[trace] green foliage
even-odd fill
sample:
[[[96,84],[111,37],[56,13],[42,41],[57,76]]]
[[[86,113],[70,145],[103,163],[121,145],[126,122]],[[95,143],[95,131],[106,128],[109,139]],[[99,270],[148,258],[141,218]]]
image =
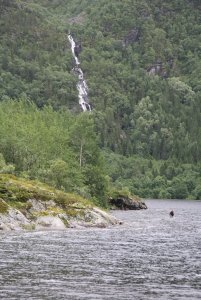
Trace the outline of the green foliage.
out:
[[[200,34],[200,7],[197,1],[172,1],[165,2],[161,0],[143,1],[136,0],[122,1],[118,0],[84,1],[75,0],[63,1],[14,1],[1,1],[1,19],[0,34],[1,38],[0,57],[1,78],[0,83],[0,99],[28,97],[40,107],[50,103],[54,108],[67,107],[77,112],[79,106],[76,85],[77,79],[71,71],[73,67],[72,53],[67,38],[67,31],[71,30],[77,40],[82,42],[82,51],[80,55],[80,59],[89,87],[90,101],[99,116],[95,120],[100,137],[101,147],[109,148],[117,153],[125,155],[140,155],[144,157],[151,156],[155,159],[167,159],[175,157],[182,162],[199,162],[201,157],[200,133],[200,100],[201,90],[200,81],[201,77],[200,68],[201,63],[199,38]]]
[[[177,199],[201,199],[200,188],[201,170],[200,165],[184,164],[177,164],[179,163],[171,160],[167,161],[160,160],[160,161],[141,158],[140,156],[125,157],[113,153],[105,152],[104,153],[106,164],[106,170],[111,179],[110,186],[110,193],[127,195],[128,194],[137,195],[143,198]],[[125,191],[127,186],[127,192]]]
[[[114,187],[110,189],[108,196],[110,198],[116,198],[121,197],[128,198],[128,197],[136,200],[140,200],[140,198],[139,197],[135,195],[131,195],[131,193],[128,187],[124,186],[126,187],[121,188],[123,189],[118,189],[114,188]]]
[[[3,156],[1,152],[0,155],[0,173],[2,173],[13,174],[15,170],[15,166],[11,164],[9,164],[7,165]]]
[[[50,107],[45,107],[40,111],[34,104],[24,100],[18,101],[13,101],[9,100],[0,103],[0,121],[2,125],[0,128],[0,150],[2,154],[0,157],[0,172],[10,170],[15,165],[15,173],[28,178],[35,178],[52,185],[57,188],[62,189],[68,192],[75,192],[87,197],[94,197],[101,198],[106,192],[106,187],[103,173],[103,169],[100,152],[97,142],[92,118],[86,114],[74,116],[67,111],[56,112]],[[98,175],[99,180],[91,179],[91,173]],[[93,190],[89,188],[93,181]],[[23,194],[19,197],[23,198]],[[12,169],[14,173],[14,167]]]
[[[19,0],[7,1],[1,0],[0,5],[0,68],[1,72],[0,85],[0,153],[0,173],[20,174],[28,178],[36,178],[68,192],[75,192],[105,205],[108,189],[113,184],[120,190],[126,186],[133,193],[142,197],[183,198],[200,198],[199,181],[200,177],[201,143],[200,99],[201,95],[201,68],[200,45],[201,18],[199,1],[177,0],[164,1],[160,0],[94,1],[87,0],[49,1],[32,0],[28,1]],[[67,36],[69,30],[82,45],[82,50],[79,56],[82,68],[89,87],[89,96],[93,109],[93,113],[74,115],[79,111],[78,94],[76,87],[77,77],[72,73],[73,63],[72,55]],[[100,149],[106,149],[116,154],[104,154],[107,165],[105,169]],[[24,99],[19,102],[15,99]]]
[[[194,199],[198,200],[201,199],[201,186],[199,183],[199,186],[198,184],[193,192],[193,195]]]
[[[91,206],[92,202],[89,201],[78,195],[70,193],[66,193],[49,186],[36,181],[25,180],[25,179],[9,175],[4,175],[0,174],[0,195],[2,199],[1,206],[5,206],[3,200],[13,206],[17,208],[22,208],[21,209],[25,207],[26,203],[29,199],[39,199],[42,201],[54,200],[58,204],[65,209],[74,207],[74,208],[78,207]]]

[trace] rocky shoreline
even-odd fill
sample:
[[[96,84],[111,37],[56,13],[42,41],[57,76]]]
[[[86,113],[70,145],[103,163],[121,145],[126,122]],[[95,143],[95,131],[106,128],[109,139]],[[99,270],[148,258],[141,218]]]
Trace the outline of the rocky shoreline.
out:
[[[68,228],[96,227],[103,228],[115,225],[121,225],[122,222],[104,210],[94,206],[94,203],[78,195],[62,192],[40,182],[30,181],[10,175],[0,175],[0,231],[8,231],[12,230],[16,231],[25,230],[64,230]],[[110,198],[110,204],[112,209],[143,209],[147,208],[145,204],[138,199],[135,199],[117,194],[116,197]]]
[[[130,196],[127,196],[119,194],[114,197],[110,197],[109,202],[113,209],[130,210],[134,210],[147,209],[145,202],[144,202],[139,199],[134,198]]]
[[[8,205],[6,203],[4,200],[0,199],[1,205],[7,206],[7,211],[3,213],[0,213],[0,230],[4,231],[8,231],[12,230],[16,231],[25,230],[64,230],[68,228],[94,227],[103,228],[114,225],[118,225],[122,223],[113,216],[102,210],[96,207],[86,207],[81,208],[76,206],[71,208],[71,212],[67,213],[60,207],[55,205],[54,201],[42,201],[34,199],[29,199],[28,202],[30,208],[23,212]]]

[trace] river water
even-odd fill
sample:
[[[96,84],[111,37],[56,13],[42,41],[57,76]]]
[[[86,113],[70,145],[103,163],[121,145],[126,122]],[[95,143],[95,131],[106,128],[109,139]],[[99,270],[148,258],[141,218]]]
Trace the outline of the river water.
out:
[[[124,221],[123,225],[105,229],[71,229],[64,231],[38,232],[16,232],[0,234],[0,299],[18,299],[22,300],[33,299],[68,299],[72,300],[93,299],[123,299],[127,300],[134,299],[140,300],[145,299],[177,299],[186,300],[201,299],[201,201],[193,201],[147,200],[148,210],[134,211],[114,211],[113,214]],[[169,217],[169,212],[173,208],[176,214],[173,218]]]

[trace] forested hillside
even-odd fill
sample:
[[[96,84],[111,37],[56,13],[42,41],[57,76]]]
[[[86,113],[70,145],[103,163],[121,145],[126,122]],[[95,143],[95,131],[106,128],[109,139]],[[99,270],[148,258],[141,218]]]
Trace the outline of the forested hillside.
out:
[[[108,191],[114,186],[119,189],[125,188],[143,197],[168,198],[201,198],[201,65],[201,2],[197,0],[172,0],[168,1],[156,0],[107,0],[27,0],[0,0],[0,121],[2,125],[0,131],[0,151],[2,155],[2,170],[42,180],[63,189],[87,195],[104,202]],[[81,46],[79,57],[89,89],[90,104],[93,108],[92,113],[82,113],[78,103],[77,78],[72,70],[74,63],[67,35],[69,31]]]

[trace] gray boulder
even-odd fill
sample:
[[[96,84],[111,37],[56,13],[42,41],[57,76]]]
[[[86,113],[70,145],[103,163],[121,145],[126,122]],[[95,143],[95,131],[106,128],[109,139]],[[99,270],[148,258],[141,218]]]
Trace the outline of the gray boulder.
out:
[[[38,230],[62,230],[66,229],[66,227],[62,221],[59,217],[49,216],[42,216],[38,218],[35,223],[35,229]]]
[[[118,219],[104,211],[96,207],[93,208],[89,209],[88,209],[83,212],[82,216],[74,218],[73,218],[69,221],[69,225],[71,228],[90,227],[94,227],[105,228],[112,225],[122,224],[122,222],[118,220]]]
[[[19,210],[9,207],[8,212],[4,213],[5,214],[0,214],[0,230],[22,230],[22,229],[27,227],[30,226],[30,222],[31,223]]]

